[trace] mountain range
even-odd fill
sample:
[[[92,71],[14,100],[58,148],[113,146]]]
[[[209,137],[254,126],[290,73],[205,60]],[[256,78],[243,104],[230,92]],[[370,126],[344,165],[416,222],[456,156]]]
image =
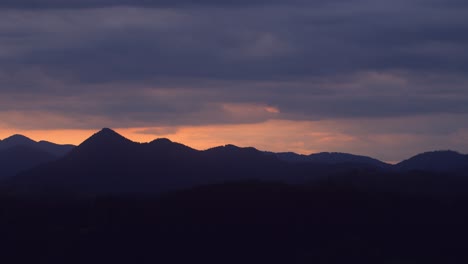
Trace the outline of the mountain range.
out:
[[[122,136],[110,129],[104,128],[76,147],[69,145],[58,145],[44,141],[36,142],[25,137],[17,135],[0,142],[0,155],[1,173],[5,179],[0,186],[5,190],[17,192],[128,193],[148,193],[163,192],[203,185],[248,180],[268,181],[290,183],[329,182],[333,180],[344,182],[360,185],[368,185],[383,176],[389,179],[396,175],[416,174],[423,171],[427,175],[440,174],[465,175],[468,168],[468,156],[451,151],[442,151],[423,153],[395,165],[391,165],[373,158],[343,153],[322,153],[307,155],[301,155],[294,153],[274,153],[260,151],[254,148],[242,148],[232,145],[221,146],[202,151],[165,139],[158,139],[148,143],[136,143]],[[389,182],[381,179],[381,184]]]

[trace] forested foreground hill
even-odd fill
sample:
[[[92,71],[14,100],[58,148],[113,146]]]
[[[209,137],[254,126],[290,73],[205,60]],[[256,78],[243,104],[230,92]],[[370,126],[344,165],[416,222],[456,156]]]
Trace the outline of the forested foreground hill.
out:
[[[0,201],[0,227],[2,247],[2,258],[10,263],[249,263],[464,263],[466,259],[468,220],[467,205],[468,197],[435,198],[431,196],[375,192],[363,192],[344,186],[334,185],[292,186],[283,184],[260,182],[243,182],[237,183],[205,186],[160,196],[132,197],[127,196],[74,198],[56,197],[3,197]]]

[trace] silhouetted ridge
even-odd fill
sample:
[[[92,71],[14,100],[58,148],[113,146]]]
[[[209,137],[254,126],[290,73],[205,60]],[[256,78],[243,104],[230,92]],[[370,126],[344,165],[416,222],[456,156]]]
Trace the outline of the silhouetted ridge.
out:
[[[173,142],[169,139],[165,138],[159,138],[157,139],[156,139],[150,142],[150,144],[171,144],[175,142]]]
[[[13,142],[20,143],[35,142],[35,141],[23,135],[17,134],[16,134],[4,139],[3,142]]]
[[[399,173],[390,165],[368,157],[342,153],[320,153],[307,156],[293,153],[266,153],[251,147],[240,147],[230,144],[201,151],[196,150],[165,138],[157,139],[149,143],[136,143],[109,129],[105,128],[93,135],[61,159],[21,173],[5,184],[7,190],[49,192],[53,191],[87,193],[155,193],[202,185],[249,180],[272,181],[286,183],[306,183],[320,181],[328,184],[356,186],[361,189],[372,188],[388,190],[391,186],[394,190],[421,189],[419,182],[427,183],[427,173],[423,182],[416,177],[409,179],[407,175],[419,175],[411,173],[400,173],[405,176],[401,182],[395,175]],[[412,159],[416,161],[423,160],[422,164],[415,162],[419,166],[432,168],[437,164],[461,164],[454,167],[465,166],[466,156],[453,152],[438,152],[434,154],[422,154]],[[438,181],[434,180],[429,186],[439,186]],[[450,187],[461,185],[450,183]],[[427,162],[426,155],[431,157]]]
[[[345,153],[333,152],[321,152],[323,153],[312,154],[308,156],[309,160],[315,162],[332,164],[349,163],[362,164],[366,164],[381,167],[386,167],[390,165],[378,160],[370,157],[364,156]]]
[[[110,164],[113,162],[124,162],[129,159],[134,151],[135,146],[141,145],[122,136],[116,132],[108,128],[104,128],[90,137],[72,151],[70,154],[64,157],[68,160],[74,159],[77,161],[86,162],[91,161],[93,164],[101,162],[105,164]]]
[[[109,129],[103,129],[89,138],[62,159],[21,174],[7,184],[9,188],[27,192],[44,191],[50,192],[54,190],[89,193],[110,193],[129,192],[134,193],[159,192],[213,183],[219,183],[254,179],[267,180],[275,180],[296,177],[287,175],[287,170],[276,157],[267,155],[253,148],[241,148],[231,145],[200,151],[192,149],[184,145],[165,139],[158,139],[148,143],[137,143],[129,140]]]
[[[468,169],[468,156],[459,153],[454,151],[446,150],[448,151],[437,151],[427,152],[419,154],[396,165],[397,168],[401,170],[410,170],[433,171],[454,171],[462,169]]]
[[[5,139],[0,142],[0,149],[5,149],[16,146],[21,145],[32,145],[36,143],[38,143],[37,142],[25,136],[16,134]]]
[[[235,152],[237,153],[241,152],[245,153],[262,154],[264,153],[260,151],[255,148],[251,147],[239,147],[231,144],[227,144],[227,145],[215,147],[204,151],[207,152],[231,153]]]
[[[213,148],[203,151],[204,157],[224,162],[228,162],[244,163],[239,165],[241,165],[258,163],[258,165],[268,162],[272,162],[277,161],[277,158],[274,156],[265,155],[264,153],[252,147],[240,147],[233,145],[229,144],[227,145]]]
[[[174,142],[166,138],[159,138],[147,144],[142,144],[148,152],[147,154],[159,159],[169,160],[171,159],[175,162],[189,159],[193,159],[194,155],[198,153],[198,151],[182,144]]]
[[[111,146],[117,144],[122,144],[135,143],[130,140],[126,138],[114,131],[108,128],[105,128],[100,131],[96,133],[79,145],[79,147],[84,147],[90,145],[98,145],[102,147],[106,146]]]
[[[54,156],[59,157],[63,156],[76,146],[70,145],[59,145],[51,142],[43,141],[37,142],[25,136],[17,134],[0,141],[0,150],[5,150],[13,147],[20,146],[26,146],[32,148],[37,148],[41,150],[49,153]]]
[[[325,152],[307,155],[303,155],[291,152],[277,153],[267,153],[268,154],[272,154],[276,156],[281,160],[289,162],[300,163],[318,163],[334,165],[345,164],[367,165],[382,168],[390,168],[391,165],[370,157],[351,154],[346,153],[332,152]]]
[[[277,166],[281,166],[280,162],[275,156],[267,155],[263,152],[251,147],[244,148],[229,144],[227,145],[213,148],[203,151],[202,154],[203,158],[208,161],[207,164],[218,170],[223,174],[231,174],[244,177],[249,176],[253,178],[257,178],[264,179],[270,177],[273,179],[278,175],[275,176],[279,171],[275,169]],[[252,175],[245,175],[246,172]]]

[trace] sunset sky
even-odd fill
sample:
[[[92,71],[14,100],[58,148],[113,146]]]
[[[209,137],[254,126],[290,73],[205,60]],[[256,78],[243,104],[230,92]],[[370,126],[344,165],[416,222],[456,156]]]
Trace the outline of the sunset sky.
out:
[[[468,154],[468,1],[456,0],[236,0],[62,0],[0,0],[0,139],[17,133],[39,140],[78,144],[102,127],[110,127],[132,140],[144,142],[163,136],[199,149],[230,143],[242,146],[253,146],[263,150],[309,153],[325,151],[336,151],[367,155],[386,161],[395,162],[424,151],[452,149]]]

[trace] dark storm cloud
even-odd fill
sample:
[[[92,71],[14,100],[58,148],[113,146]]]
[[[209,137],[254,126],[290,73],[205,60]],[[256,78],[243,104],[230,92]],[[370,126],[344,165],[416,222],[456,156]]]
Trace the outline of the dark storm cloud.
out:
[[[4,37],[9,39],[40,40],[37,44],[15,58],[22,65],[37,65],[45,67],[49,73],[61,76],[67,73],[85,81],[140,80],[158,76],[173,77],[232,79],[268,79],[291,78],[314,75],[332,75],[375,70],[381,71],[392,70],[463,72],[467,70],[467,55],[464,48],[468,43],[468,25],[463,23],[466,12],[454,10],[444,11],[407,4],[412,10],[380,10],[358,5],[351,10],[331,8],[309,9],[281,8],[263,8],[227,10],[175,10],[167,12],[140,10],[110,9],[106,11],[84,11],[68,20],[56,12],[51,12],[54,19],[44,24],[44,28],[36,28],[36,36]],[[86,18],[92,22],[85,23]]]
[[[468,5],[461,1],[373,1],[365,0],[343,1],[268,1],[16,1],[0,1],[0,7],[13,9],[0,9],[0,84],[1,110],[46,111],[74,117],[101,116],[126,126],[151,124],[166,125],[192,125],[259,122],[273,118],[308,120],[399,117],[421,115],[468,113],[468,53],[466,49],[468,42]],[[232,113],[243,105],[256,114]],[[279,107],[278,114],[262,112],[262,107]],[[148,96],[148,91],[154,91],[156,95]],[[223,108],[227,103],[236,107]]]

